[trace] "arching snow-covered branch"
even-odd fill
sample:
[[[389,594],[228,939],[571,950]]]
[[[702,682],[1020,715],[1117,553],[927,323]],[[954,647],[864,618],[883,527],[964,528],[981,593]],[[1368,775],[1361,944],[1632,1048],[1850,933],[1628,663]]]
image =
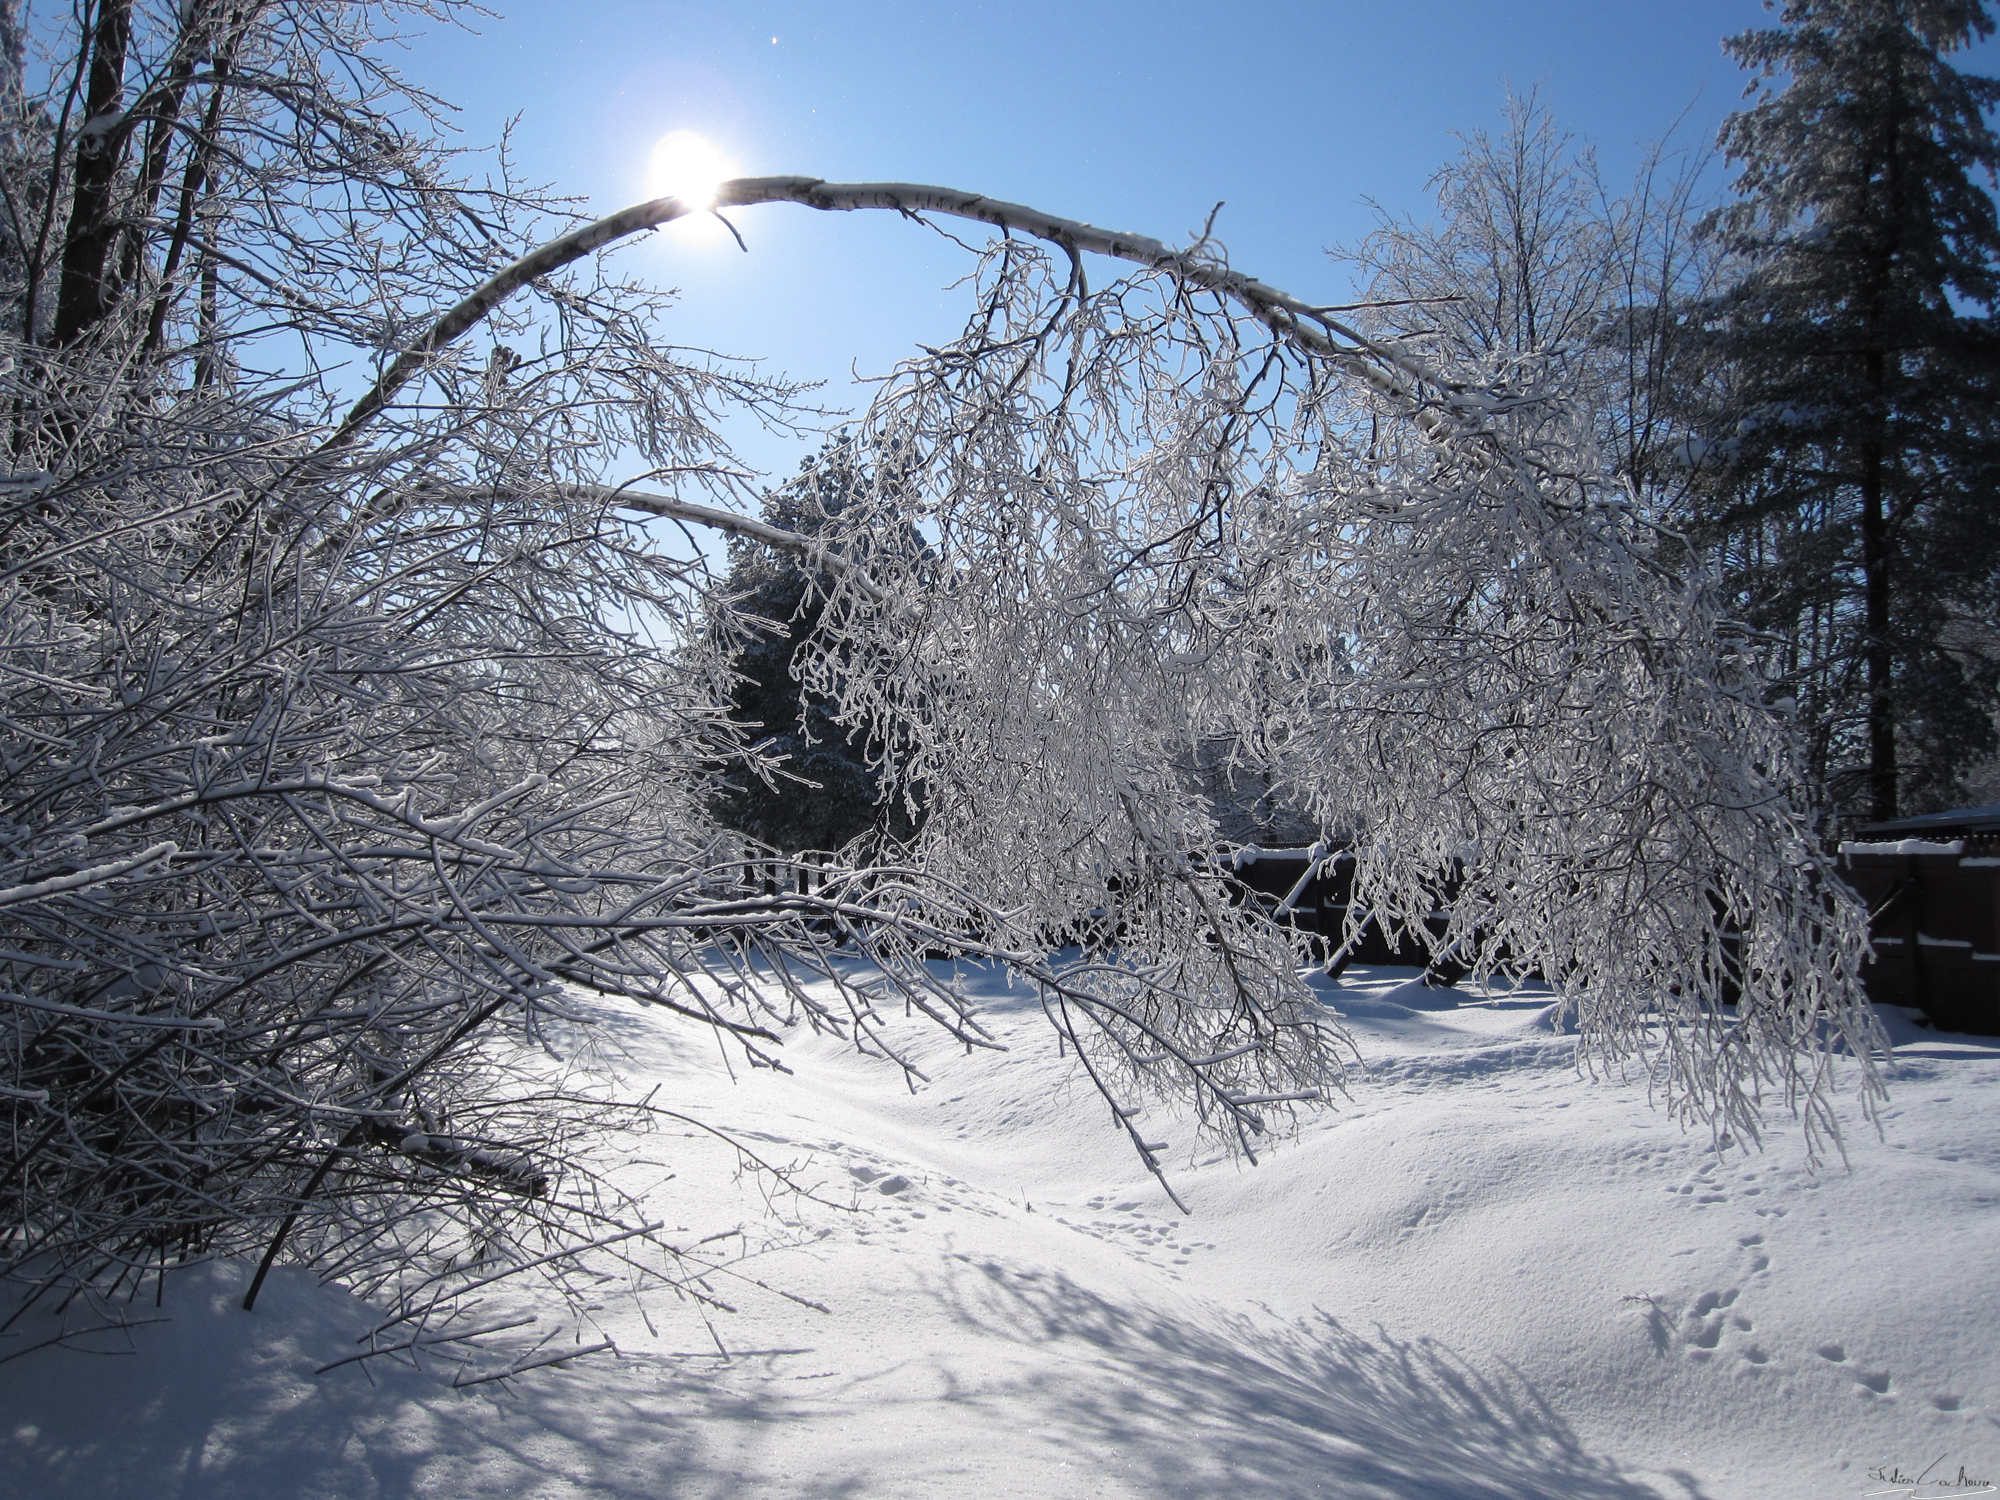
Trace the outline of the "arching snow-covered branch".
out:
[[[1392,393],[1410,395],[1436,378],[1413,356],[1368,338],[1330,316],[1327,311],[1242,274],[1200,251],[1175,250],[1150,237],[1115,232],[957,189],[902,183],[838,184],[807,176],[730,179],[717,188],[714,209],[789,202],[824,211],[889,210],[912,217],[931,212],[1037,237],[1073,254],[1093,253],[1168,272],[1184,284],[1228,298],[1316,354],[1336,359],[1351,373]],[[614,243],[703,210],[672,196],[630,206],[549,241],[495,274],[440,317],[418,339],[402,351],[327,440],[326,449],[342,446],[440,354],[518,290]]]

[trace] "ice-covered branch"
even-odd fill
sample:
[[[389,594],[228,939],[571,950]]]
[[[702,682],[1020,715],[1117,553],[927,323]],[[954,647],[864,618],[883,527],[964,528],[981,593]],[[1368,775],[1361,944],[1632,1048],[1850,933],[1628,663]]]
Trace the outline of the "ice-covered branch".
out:
[[[1197,250],[1174,250],[1155,238],[1109,231],[1024,206],[950,188],[900,183],[839,184],[807,176],[730,179],[717,189],[715,209],[789,202],[824,211],[889,210],[913,217],[930,212],[1034,236],[1072,253],[1090,252],[1166,272],[1183,283],[1235,302],[1311,352],[1336,359],[1341,368],[1390,394],[1412,397],[1428,385],[1441,394],[1447,389],[1417,358],[1359,333],[1320,308],[1233,270]],[[703,210],[678,198],[664,197],[631,206],[547,242],[497,273],[438,318],[420,338],[402,350],[326,441],[322,453],[343,447],[442,352],[520,289],[618,241]]]

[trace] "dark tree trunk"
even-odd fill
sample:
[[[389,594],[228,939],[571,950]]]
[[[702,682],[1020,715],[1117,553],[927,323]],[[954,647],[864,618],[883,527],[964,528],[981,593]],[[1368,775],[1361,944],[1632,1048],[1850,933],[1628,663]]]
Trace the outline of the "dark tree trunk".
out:
[[[1883,455],[1880,443],[1870,442],[1863,450],[1861,534],[1866,639],[1864,647],[1868,694],[1869,796],[1872,817],[1879,822],[1897,817],[1898,777],[1891,630],[1891,579],[1883,487]]]
[[[209,189],[208,171],[213,142],[217,139],[226,97],[224,88],[218,83],[212,90],[199,136],[188,155],[179,192],[175,223],[158,277],[158,288],[149,318],[144,350],[148,355],[157,351],[163,342],[166,320],[176,297],[175,279],[194,228],[201,197]],[[214,266],[211,259],[203,269],[201,287],[203,322],[204,361],[211,357],[206,346],[213,335]],[[227,53],[219,53],[213,69],[219,75],[227,71]],[[206,385],[206,379],[197,379],[197,385]]]
[[[117,228],[111,210],[118,169],[127,132],[118,120],[131,27],[131,0],[100,0],[91,40],[91,54],[83,123],[76,142],[71,211],[63,250],[57,306],[50,336],[56,347],[72,344],[106,315],[114,290],[108,283],[109,262]]]

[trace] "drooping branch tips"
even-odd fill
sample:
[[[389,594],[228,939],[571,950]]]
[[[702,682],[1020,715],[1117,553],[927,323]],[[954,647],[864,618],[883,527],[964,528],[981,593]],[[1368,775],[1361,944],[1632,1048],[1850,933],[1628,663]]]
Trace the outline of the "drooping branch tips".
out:
[[[723,207],[785,201],[820,209],[955,215],[1050,244],[1132,261],[1165,286],[1214,294],[1212,313],[1163,299],[1150,321],[1099,345],[1091,299],[1040,286],[1031,261],[1004,254],[993,263],[979,322],[1014,330],[1011,342],[969,332],[967,341],[906,368],[871,411],[864,436],[875,453],[926,467],[901,479],[893,506],[871,519],[865,505],[830,538],[805,539],[718,508],[649,496],[635,507],[763,543],[825,565],[835,574],[831,628],[804,657],[816,688],[845,703],[903,774],[928,788],[966,773],[971,747],[940,731],[937,688],[869,674],[905,672],[905,628],[888,601],[924,599],[927,626],[975,638],[984,631],[965,610],[1015,617],[1021,597],[1092,600],[1087,610],[1158,610],[1126,596],[1140,585],[1249,606],[1245,578],[1289,578],[1303,593],[1274,598],[1240,618],[1307,621],[1320,644],[1303,646],[1240,627],[1226,660],[1318,663],[1284,685],[1287,751],[1237,719],[1235,665],[1193,697],[1219,716],[1216,727],[1186,724],[1152,747],[1154,761],[1119,764],[1118,819],[1157,824],[1142,837],[1164,859],[1198,841],[1188,808],[1131,790],[1195,749],[1176,749],[1172,735],[1247,735],[1264,743],[1262,773],[1287,781],[1322,827],[1400,844],[1367,866],[1371,907],[1406,913],[1436,904],[1425,882],[1466,866],[1485,871],[1462,891],[1446,946],[1499,953],[1561,975],[1585,1003],[1586,1033],[1616,1052],[1641,1045],[1633,1019],[1678,994],[1697,1019],[1729,985],[1738,961],[1724,955],[1753,922],[1778,946],[1760,971],[1775,1047],[1788,986],[1825,998],[1866,1053],[1870,1025],[1853,1007],[1856,938],[1851,920],[1812,936],[1814,898],[1786,885],[1768,908],[1746,870],[1816,866],[1791,808],[1759,767],[1783,767],[1782,734],[1738,686],[1741,660],[1683,557],[1665,561],[1650,550],[1650,523],[1600,463],[1572,392],[1513,380],[1503,392],[1483,387],[1477,373],[1432,370],[1321,311],[1191,252],[960,191],[910,184],[832,184],[813,178],[750,178],[724,185]],[[1695,804],[1719,798],[1739,807],[1748,841],[1735,854],[1702,856],[1677,834],[1650,853],[1638,807],[1603,808],[1606,845],[1588,848],[1575,813],[1559,811],[1567,794],[1523,797],[1507,778],[1522,776],[1550,744],[1521,725],[1503,731],[1514,743],[1497,767],[1480,763],[1494,727],[1466,727],[1597,674],[1600,715],[1640,719],[1585,751],[1584,784],[1624,774],[1599,758],[1665,756],[1699,724],[1729,722],[1716,733],[1743,753],[1697,758]],[[621,237],[685,213],[674,199],[639,205],[548,244],[491,279],[400,358],[342,431],[352,435],[403,381],[520,286]],[[1676,872],[1672,898],[1704,920],[1672,942],[1664,905],[1621,911],[1615,880],[1559,918],[1548,903],[1559,868],[1615,870],[1664,859]],[[1243,362],[1252,357],[1236,321],[1262,329],[1285,358],[1347,377],[1369,399],[1377,426],[1365,459],[1346,431],[1352,409],[1331,388],[1263,370],[1281,396],[1243,410]],[[1101,556],[1091,580],[1001,567],[994,598],[968,585],[1018,541],[1053,525]],[[1705,1117],[1755,1128],[1735,1081],[1712,1075],[1702,1047],[1673,1062],[1668,1092]],[[1430,763],[1416,781],[1483,787],[1516,815],[1495,824],[1490,807],[1406,797],[1410,764]],[[868,525],[902,525],[907,506],[941,529],[936,546],[901,555],[865,537]],[[1195,395],[1161,350],[1202,350],[1214,389]],[[1058,380],[1051,317],[1084,341]],[[1621,975],[1609,933],[1652,953],[1635,975]],[[974,682],[997,680],[1012,669],[1003,659],[962,661],[955,671]],[[1415,717],[1433,725],[1429,740],[1384,737],[1384,726]],[[1533,656],[1495,644],[1539,620]],[[964,786],[967,806],[1016,795]],[[951,868],[962,852],[935,841],[927,856]],[[1284,455],[1318,452],[1319,468],[1300,473]],[[1106,702],[1053,684],[1059,703]],[[1073,724],[1064,734],[1080,745],[1104,726]],[[1439,744],[1462,744],[1463,765],[1439,760]],[[1350,744],[1364,734],[1375,752],[1357,761]],[[1098,797],[1075,782],[1066,792],[1089,806]],[[1030,495],[1064,495],[1046,515]],[[1184,602],[1158,615],[1178,631]],[[867,566],[841,550],[859,538]],[[1468,624],[1469,605],[1500,611]],[[1198,552],[1187,537],[1220,528]]]

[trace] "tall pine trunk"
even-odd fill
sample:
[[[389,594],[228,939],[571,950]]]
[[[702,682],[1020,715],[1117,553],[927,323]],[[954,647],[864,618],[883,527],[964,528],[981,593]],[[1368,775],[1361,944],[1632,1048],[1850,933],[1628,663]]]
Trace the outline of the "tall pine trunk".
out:
[[[1897,817],[1898,781],[1892,646],[1890,634],[1891,577],[1883,489],[1883,453],[1880,441],[1870,441],[1863,449],[1861,536],[1866,639],[1864,649],[1868,694],[1869,797],[1872,817],[1879,822]]]

